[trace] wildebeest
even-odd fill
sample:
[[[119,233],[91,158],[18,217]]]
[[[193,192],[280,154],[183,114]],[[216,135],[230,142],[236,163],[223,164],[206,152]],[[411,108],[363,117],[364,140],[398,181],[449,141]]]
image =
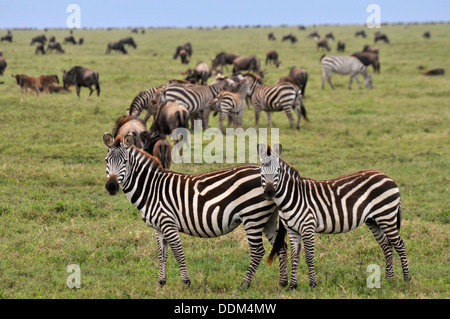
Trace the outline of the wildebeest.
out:
[[[184,64],[188,64],[189,62],[189,60],[187,58],[188,54],[186,50],[182,49],[180,51],[176,53],[176,57],[174,55],[174,60],[175,58],[179,56],[181,60],[181,63]]]
[[[1,37],[1,42],[6,41],[12,42],[13,38],[14,37],[10,34],[8,34],[6,35]]]
[[[49,86],[49,92],[52,93],[71,92],[70,91],[68,88],[64,88],[64,86],[51,84]]]
[[[6,70],[7,64],[7,63],[4,57],[2,56],[0,56],[0,75],[3,75],[4,73],[5,68]]]
[[[337,47],[337,51],[340,52],[344,52],[345,50],[345,48],[346,46],[344,42],[340,40],[341,41],[338,41]]]
[[[299,88],[303,97],[305,96],[305,92],[308,79],[308,74],[306,70],[305,69],[294,66],[293,66],[290,71],[288,77],[292,79],[294,82]],[[282,78],[278,81],[280,82],[285,80],[286,79]]]
[[[309,38],[313,38],[317,40],[318,39],[320,39],[320,36],[317,31],[315,31],[311,32],[308,36]]]
[[[182,50],[184,50],[187,55],[187,56],[191,57],[193,51],[192,50],[192,46],[190,42],[187,42],[182,45],[178,46],[177,45],[176,51],[174,55],[173,59],[176,59]]]
[[[286,40],[290,40],[292,44],[297,42],[297,37],[292,33],[289,34],[287,34],[282,37],[282,42]]]
[[[115,42],[112,42],[108,43],[107,48],[105,54],[110,54],[111,50],[113,50],[121,52],[124,54],[127,54],[127,50],[125,48],[123,43],[119,41]]]
[[[65,53],[65,52],[62,48],[61,44],[58,42],[49,42],[47,48],[47,52],[51,53],[54,49],[55,50],[60,53]]]
[[[335,39],[333,33],[334,32],[330,32],[326,34],[325,37],[326,39],[330,39],[334,41]]]
[[[80,45],[83,45],[84,41],[84,38],[82,37],[80,37],[78,41],[79,46]]]
[[[430,70],[424,73],[424,75],[430,76],[437,75],[444,75],[445,73],[445,72],[443,68],[439,68],[431,70]]]
[[[364,38],[366,38],[367,37],[365,31],[363,30],[359,30],[355,32],[355,37],[362,36]]]
[[[382,34],[378,32],[375,35],[375,37],[374,42],[377,43],[379,41],[384,42],[389,44],[390,43],[388,38],[386,34]]]
[[[68,36],[64,38],[64,42],[63,42],[64,44],[68,43],[77,44],[77,42],[73,36],[71,35],[72,36]]]
[[[230,53],[222,52],[218,54],[217,54],[215,58],[212,62],[212,69],[215,71],[217,71],[217,67],[220,66],[221,68],[220,72],[222,73],[222,68],[228,64],[233,64],[235,59],[239,57],[239,55],[235,53]]]
[[[244,70],[252,71],[256,73],[260,76],[263,77],[264,74],[260,67],[260,61],[256,56],[252,55],[253,56],[244,56],[236,58],[233,63],[234,67],[233,70],[233,74],[237,74]]]
[[[40,82],[38,78],[34,77],[30,77],[24,74],[18,74],[14,75],[10,75],[16,79],[17,86],[18,85],[19,85],[21,89],[21,101],[23,97],[23,92],[25,89],[26,96],[28,99],[28,89],[34,90],[36,92],[37,96],[38,97],[39,97],[40,87]]]
[[[54,83],[59,84],[59,79],[57,75],[42,75],[39,77],[40,87],[40,91],[44,91],[46,93],[50,93],[50,86],[56,84]]]
[[[266,53],[266,57],[265,64],[268,65],[268,63],[274,63],[277,68],[278,68],[281,63],[282,62],[278,60],[278,54],[276,50],[271,50]]]
[[[374,73],[380,73],[380,65],[379,61],[378,54],[373,52],[357,52],[351,55],[359,59],[366,67],[370,65],[372,65],[374,70]]]
[[[158,131],[150,133],[149,141],[147,146],[148,150],[148,153],[154,156],[159,159],[163,168],[169,169],[171,164],[171,159],[172,147],[170,143],[166,138],[165,134]]]
[[[137,117],[130,115],[124,115],[117,119],[115,128],[113,130],[113,137],[115,138],[120,135],[122,137],[132,133],[134,137],[134,145],[139,148],[147,152],[149,151],[148,143],[149,144],[150,133],[145,125],[144,121]]]
[[[273,32],[270,32],[268,35],[268,40],[270,40],[275,41],[276,39]]]
[[[325,39],[323,40],[317,41],[317,50],[321,49],[319,48],[323,48],[325,49],[329,52],[331,50],[329,46],[328,45],[327,39],[326,41]]]
[[[424,31],[423,37],[427,39],[431,38],[431,34],[430,31],[426,31],[425,33]]]
[[[132,37],[125,37],[127,38],[123,38],[118,41],[125,45],[128,45],[134,48],[135,50],[137,47],[137,45]]]
[[[34,44],[35,43],[40,43],[45,44],[47,41],[47,39],[45,35],[43,34],[41,35],[39,35],[32,38],[30,45]]]
[[[89,96],[91,96],[93,92],[92,85],[94,85],[97,92],[98,97],[100,93],[99,76],[98,72],[91,69],[85,68],[81,66],[75,66],[69,71],[62,70],[63,74],[63,80],[64,88],[67,88],[68,85],[71,84],[75,85],[78,98],[80,95],[80,87],[87,87],[91,90]]]
[[[186,80],[194,84],[200,83],[201,84],[207,84],[207,82],[209,78],[212,74],[212,70],[211,69],[207,64],[203,62],[199,62],[192,71],[190,68],[187,72],[187,75]]]

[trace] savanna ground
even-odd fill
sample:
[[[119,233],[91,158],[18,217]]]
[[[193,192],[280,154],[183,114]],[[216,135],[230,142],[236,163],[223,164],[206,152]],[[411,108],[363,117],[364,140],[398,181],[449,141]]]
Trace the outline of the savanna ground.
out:
[[[29,40],[44,30],[12,30],[14,43],[0,43],[8,65],[0,88],[0,298],[449,298],[450,269],[449,264],[449,162],[450,156],[449,137],[450,97],[448,76],[426,77],[416,67],[423,65],[430,69],[440,67],[450,71],[449,24],[429,25],[388,25],[380,29],[390,37],[391,44],[376,44],[380,49],[381,73],[374,76],[374,90],[360,89],[354,81],[352,91],[347,90],[348,77],[333,75],[336,91],[320,88],[321,67],[314,40],[305,36],[315,29],[322,35],[333,30],[336,40],[330,44],[335,55],[337,39],[347,43],[346,55],[361,50],[365,44],[373,44],[374,29],[366,29],[368,39],[355,38],[353,33],[362,26],[321,26],[303,31],[290,27],[197,30],[193,29],[147,29],[145,34],[132,34],[129,29],[111,30],[75,30],[74,37],[84,37],[85,45],[62,45],[67,53],[36,56]],[[259,56],[266,74],[264,82],[272,85],[294,65],[306,68],[310,76],[304,100],[311,123],[302,122],[302,130],[291,131],[285,113],[273,114],[274,127],[280,128],[280,140],[284,148],[283,157],[305,176],[320,179],[330,178],[368,168],[381,170],[397,181],[402,195],[402,222],[401,235],[405,241],[413,281],[407,284],[403,282],[399,257],[395,255],[395,278],[389,282],[384,277],[384,257],[377,243],[365,226],[344,235],[316,235],[316,268],[318,287],[309,289],[303,251],[301,255],[298,289],[289,292],[278,286],[278,262],[269,267],[262,262],[249,289],[237,289],[250,261],[248,244],[242,227],[222,238],[202,239],[181,235],[192,283],[189,289],[183,289],[176,260],[169,252],[166,287],[157,286],[158,263],[155,233],[142,222],[140,215],[121,192],[113,198],[105,191],[105,157],[107,150],[102,141],[103,132],[112,130],[115,120],[125,113],[132,99],[138,92],[163,83],[201,61],[209,62],[220,51]],[[88,89],[82,88],[80,100],[73,90],[70,94],[31,96],[22,102],[12,74],[23,73],[33,76],[58,73],[75,65],[93,68],[100,73],[101,95],[88,98]],[[137,50],[130,48],[128,55],[105,55],[106,43],[132,35],[138,44]],[[205,172],[238,164],[174,164],[171,169],[188,173]],[[194,53],[188,66],[172,58],[176,46],[188,41],[192,43]],[[66,284],[69,264],[78,264],[81,270],[81,289],[69,289]],[[381,288],[368,288],[366,283],[370,263],[381,267]],[[264,66],[265,52],[276,48],[282,62],[280,68]],[[244,129],[254,126],[254,111],[249,108],[244,115]],[[47,38],[54,35],[59,42],[69,34],[68,30],[47,30]],[[298,43],[281,42],[282,35],[292,32],[298,36]],[[218,118],[210,117],[210,127],[218,127]],[[271,30],[278,39],[274,42],[266,40]],[[422,39],[422,33],[431,30],[431,39]],[[262,114],[260,127],[266,127],[267,117]],[[265,240],[266,253],[271,245]]]

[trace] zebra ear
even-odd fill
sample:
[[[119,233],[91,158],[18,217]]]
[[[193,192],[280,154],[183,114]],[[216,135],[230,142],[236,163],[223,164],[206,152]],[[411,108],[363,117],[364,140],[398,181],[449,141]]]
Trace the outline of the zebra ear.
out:
[[[265,158],[267,155],[266,151],[266,147],[265,144],[261,143],[260,142],[257,146],[258,153],[260,157],[261,158]]]
[[[103,141],[105,145],[110,149],[114,142],[114,137],[110,133],[106,132],[103,137]]]
[[[134,146],[135,140],[134,135],[132,133],[128,133],[123,140],[123,144],[126,149],[130,148],[133,144]]]
[[[273,154],[278,157],[281,155],[282,151],[282,145],[279,143],[277,143],[273,145]]]

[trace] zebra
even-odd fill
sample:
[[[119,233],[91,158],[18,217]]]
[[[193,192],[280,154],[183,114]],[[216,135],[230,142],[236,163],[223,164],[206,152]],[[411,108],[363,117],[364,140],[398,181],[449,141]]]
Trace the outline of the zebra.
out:
[[[162,90],[160,98],[164,104],[170,101],[185,105],[191,115],[201,115],[203,119],[202,125],[205,131],[208,127],[208,123],[210,110],[213,105],[214,100],[222,89],[226,88],[235,84],[232,80],[225,78],[220,73],[211,84],[205,85],[196,85],[172,84],[166,85],[166,87]]]
[[[258,144],[258,151],[260,158],[261,182],[266,198],[273,199],[279,210],[279,215],[282,221],[277,238],[283,238],[287,228],[291,249],[292,271],[289,289],[295,289],[297,285],[298,260],[302,241],[305,247],[306,262],[309,270],[309,285],[314,288],[316,284],[314,265],[314,232],[333,234],[347,232],[365,223],[370,229],[385,255],[386,263],[386,274],[389,279],[393,277],[393,252],[394,248],[400,257],[405,281],[411,280],[404,242],[400,236],[399,232],[401,220],[400,207],[400,192],[395,182],[389,177],[380,171],[370,170],[359,171],[351,174],[328,180],[318,180],[302,177],[298,171],[280,158],[282,151],[282,144],[275,144],[273,150],[263,144]],[[277,240],[268,259],[268,264],[272,261],[277,245]]]
[[[274,201],[266,200],[260,185],[259,165],[246,165],[200,174],[189,175],[163,169],[159,160],[134,146],[134,138],[132,134],[114,137],[109,133],[104,133],[103,140],[108,149],[106,160],[106,172],[108,180],[105,187],[112,196],[119,191],[120,185],[129,201],[138,208],[145,223],[156,230],[158,248],[159,266],[158,283],[163,286],[166,282],[166,263],[169,245],[179,266],[182,280],[185,287],[190,286],[190,279],[186,266],[184,252],[181,243],[179,232],[203,238],[217,237],[229,233],[242,223],[246,232],[251,254],[251,261],[241,286],[246,287],[250,286],[254,274],[264,254],[262,233],[266,235],[270,243],[274,243],[277,232],[278,213]],[[287,286],[287,254],[284,246],[279,252],[280,264],[280,285]]]
[[[263,85],[260,78],[250,73],[245,74],[245,76],[249,81],[250,85],[248,94],[251,95],[251,101],[255,110],[255,125],[258,126],[261,111],[263,110],[267,113],[269,126],[272,126],[271,112],[276,112],[284,110],[290,122],[291,129],[294,129],[294,119],[292,115],[292,108],[296,112],[298,120],[296,128],[300,130],[300,119],[302,115],[309,122],[301,96],[301,92],[297,85],[292,81],[285,80],[272,86]],[[298,105],[300,102],[300,110]]]
[[[164,85],[159,86],[153,87],[145,91],[142,91],[137,94],[131,103],[129,108],[127,111],[127,115],[132,115],[138,117],[143,110],[148,111],[144,119],[145,124],[152,115],[154,119],[158,110],[157,104],[152,101],[155,97],[158,91],[164,87]]]
[[[327,56],[323,55],[320,60],[322,67],[323,72],[322,77],[322,89],[324,89],[324,83],[326,78],[334,91],[334,87],[331,81],[332,72],[345,75],[350,74],[349,90],[351,89],[351,85],[354,77],[355,78],[361,90],[361,85],[359,81],[358,74],[361,73],[364,78],[364,84],[368,87],[366,88],[372,89],[372,77],[362,62],[361,62],[356,58],[352,56]]]

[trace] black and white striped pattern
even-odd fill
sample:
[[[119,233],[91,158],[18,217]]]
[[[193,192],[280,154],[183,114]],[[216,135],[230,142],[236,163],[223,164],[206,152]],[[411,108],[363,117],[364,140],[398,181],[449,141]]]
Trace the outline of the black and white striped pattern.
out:
[[[132,115],[138,117],[143,110],[148,111],[143,121],[146,122],[152,115],[155,119],[158,109],[156,103],[152,103],[152,101],[155,97],[158,91],[164,87],[164,85],[159,85],[161,86],[153,87],[146,91],[141,91],[133,100],[128,110],[128,115]]]
[[[264,254],[263,239],[261,235],[265,234],[270,242],[274,243],[277,232],[277,224],[278,214],[274,202],[265,199],[260,183],[259,165],[246,165],[202,174],[190,175],[164,170],[157,159],[140,150],[133,145],[133,135],[128,135],[124,138],[119,137],[113,138],[109,133],[105,133],[104,142],[109,148],[106,169],[108,180],[106,187],[110,194],[116,194],[120,184],[126,196],[139,210],[145,223],[156,230],[160,263],[159,284],[165,284],[166,280],[165,268],[168,248],[170,246],[179,265],[183,284],[190,285],[190,279],[186,268],[185,257],[181,243],[179,232],[203,238],[217,237],[229,233],[242,223],[246,232],[251,252],[251,262],[241,286],[249,286],[256,270]],[[287,286],[287,258],[285,248],[279,251],[280,261],[280,285]]]
[[[349,89],[351,89],[351,85],[354,77],[361,89],[361,85],[357,74],[362,74],[364,78],[364,83],[370,90],[372,87],[372,77],[363,63],[356,58],[352,56],[323,56],[320,61],[322,65],[323,74],[322,75],[322,89],[324,89],[324,85],[325,79],[327,79],[332,89],[335,89],[331,81],[333,71],[334,72],[343,75],[350,74]]]
[[[396,183],[384,173],[374,170],[366,170],[328,180],[315,180],[301,176],[297,170],[279,158],[282,149],[280,144],[274,145],[274,151],[259,143],[258,150],[261,160],[261,181],[266,197],[273,198],[279,210],[280,217],[287,230],[291,244],[292,274],[290,288],[295,289],[297,284],[298,259],[302,240],[305,247],[306,260],[309,271],[309,283],[312,287],[316,286],[314,266],[314,232],[334,234],[347,232],[365,223],[372,232],[381,247],[386,259],[386,273],[388,278],[393,277],[393,251],[396,250],[400,257],[405,281],[409,281],[411,277],[408,266],[404,242],[399,234],[400,222],[400,194]]]
[[[296,128],[300,130],[300,121],[302,114],[307,120],[306,111],[301,100],[301,91],[296,85],[290,82],[282,82],[272,86],[263,85],[261,80],[257,77],[251,74],[245,74],[250,83],[250,89],[249,93],[251,96],[251,100],[255,110],[255,120],[256,126],[258,126],[260,114],[262,110],[267,113],[269,126],[272,126],[271,112],[285,111],[286,114],[290,122],[291,129],[294,129],[294,119],[292,113],[293,109],[296,113],[298,118]]]

